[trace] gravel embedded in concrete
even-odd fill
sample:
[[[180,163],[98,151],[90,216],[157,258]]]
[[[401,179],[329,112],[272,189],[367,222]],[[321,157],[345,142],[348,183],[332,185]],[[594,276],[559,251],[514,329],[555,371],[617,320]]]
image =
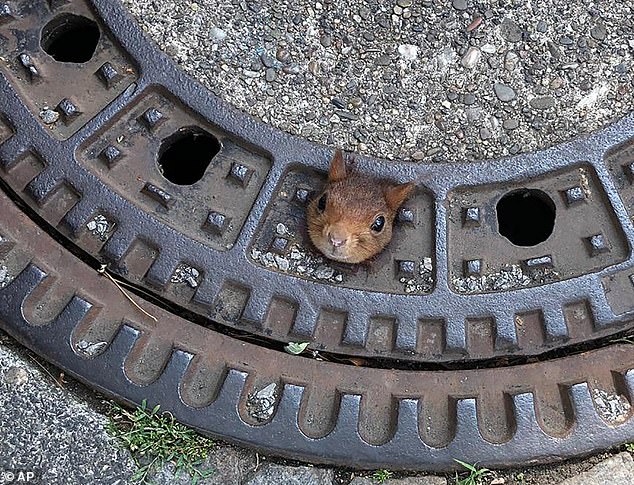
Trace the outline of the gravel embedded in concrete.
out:
[[[535,2],[524,0],[481,2],[466,0],[448,2],[384,2],[376,0],[319,1],[299,0],[208,0],[190,1],[122,0],[151,38],[187,72],[236,107],[278,128],[324,144],[381,157],[433,161],[462,161],[494,158],[543,148],[597,129],[632,111],[634,28],[632,3],[618,0],[591,2],[586,0]]]
[[[75,399],[69,392],[54,384],[52,378],[14,352],[2,345],[0,340],[0,444],[0,471],[17,473],[19,471],[35,473],[35,483],[58,484],[73,484],[77,483],[104,484],[126,483],[136,469],[131,456],[116,443],[105,431],[106,417],[96,412],[88,405]]]
[[[245,482],[245,485],[270,485],[274,484],[295,485],[333,485],[334,474],[332,469],[318,468],[306,466],[292,467],[273,464],[264,464],[249,480]]]
[[[634,483],[634,461],[629,453],[623,452],[604,461],[596,465],[588,471],[571,478],[565,480],[559,485],[630,485]]]

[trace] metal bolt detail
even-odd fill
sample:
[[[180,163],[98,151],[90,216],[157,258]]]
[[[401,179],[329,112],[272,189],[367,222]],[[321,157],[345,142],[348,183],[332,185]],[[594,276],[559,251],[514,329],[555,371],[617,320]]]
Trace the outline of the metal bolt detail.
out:
[[[231,166],[229,177],[231,178],[242,187],[245,188],[248,184],[251,177],[253,173],[253,170],[244,165],[234,162]]]
[[[570,206],[583,202],[586,198],[586,195],[581,186],[574,186],[564,191],[564,197],[567,205]]]
[[[95,74],[103,83],[108,90],[123,78],[123,77],[110,62],[106,62],[99,68]]]
[[[405,224],[413,225],[414,223],[414,213],[411,209],[403,207],[404,208],[400,208],[398,212],[397,217],[398,222]]]
[[[464,261],[464,271],[467,276],[479,276],[482,272],[482,268],[483,264],[481,259],[477,259],[473,260],[468,260]]]
[[[153,130],[163,121],[164,121],[164,117],[162,113],[155,108],[150,108],[144,112],[141,117],[142,122],[148,129]]]
[[[219,235],[223,234],[230,220],[228,217],[221,213],[214,211],[210,211],[208,215],[204,224],[203,228],[214,234]]]
[[[147,182],[141,191],[143,193],[147,195],[159,203],[166,208],[169,208],[173,204],[174,200],[172,196],[168,193],[162,189],[148,182]]]
[[[120,159],[123,155],[121,151],[116,147],[112,145],[108,145],[107,147],[103,149],[99,156],[108,166],[111,169]]]
[[[416,270],[416,265],[415,261],[409,260],[398,260],[397,263],[398,271],[399,275],[404,275],[411,276],[415,274]]]
[[[476,207],[468,207],[463,209],[463,227],[473,227],[480,226],[481,219],[480,208]]]
[[[599,234],[594,235],[587,238],[586,239],[588,249],[591,256],[595,256],[599,254],[605,253],[610,251],[610,247],[607,240],[603,234],[599,232]]]
[[[275,237],[270,247],[271,251],[279,254],[283,254],[287,249],[289,246],[289,241],[287,238],[279,237]]]
[[[65,124],[69,124],[77,118],[81,113],[78,107],[68,98],[64,98],[57,106],[56,110],[60,113]]]

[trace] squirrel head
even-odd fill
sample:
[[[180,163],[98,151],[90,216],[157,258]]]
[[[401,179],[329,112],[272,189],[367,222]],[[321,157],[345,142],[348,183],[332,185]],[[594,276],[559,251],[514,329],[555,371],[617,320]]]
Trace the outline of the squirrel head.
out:
[[[400,206],[415,189],[415,183],[395,184],[382,180],[369,177],[347,167],[342,152],[337,150],[330,164],[327,185],[311,202],[308,207],[308,233],[314,245],[329,259],[347,263],[358,263],[366,260],[379,253],[391,240],[394,219]]]

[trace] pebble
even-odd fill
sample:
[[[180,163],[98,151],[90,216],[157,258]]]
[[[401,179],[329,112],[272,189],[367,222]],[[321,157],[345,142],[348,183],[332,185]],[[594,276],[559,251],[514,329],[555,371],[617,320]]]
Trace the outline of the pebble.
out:
[[[292,64],[282,67],[282,71],[287,74],[296,75],[300,73],[301,69],[300,65],[296,63],[292,63]]]
[[[500,33],[503,38],[508,41],[514,43],[522,41],[522,31],[520,27],[511,19],[507,17],[502,22],[500,25]]]
[[[519,57],[516,53],[512,51],[508,51],[505,57],[504,66],[507,71],[514,71],[517,66],[518,60],[519,62]]]
[[[463,103],[466,105],[472,105],[475,103],[476,99],[475,95],[471,94],[472,93],[468,93],[464,95],[463,99]]]
[[[516,94],[514,90],[510,87],[506,85],[499,83],[494,83],[494,91],[499,100],[503,102],[507,102],[511,101],[516,98]]]
[[[260,55],[260,59],[262,63],[266,68],[270,68],[274,66],[274,62],[275,62],[273,58],[265,52],[264,52]]]
[[[548,49],[551,55],[554,59],[558,59],[561,58],[562,54],[561,50],[556,44],[549,40],[547,43]]]
[[[481,51],[486,53],[488,54],[492,54],[496,53],[496,48],[493,44],[487,43],[481,46]]]
[[[336,107],[342,109],[346,107],[346,106],[345,102],[338,98],[333,98],[332,100],[331,98],[331,103]]]
[[[363,103],[362,99],[359,97],[353,97],[349,101],[353,108],[359,108]]]
[[[407,8],[411,6],[413,2],[413,0],[397,0],[397,5],[403,8]]]
[[[209,34],[210,38],[211,38],[217,41],[221,42],[225,40],[227,36],[227,33],[223,30],[218,27],[215,26],[210,29]]]
[[[468,8],[467,1],[465,0],[452,0],[452,6],[456,9],[462,11],[467,9]]]
[[[550,89],[555,90],[556,90],[562,87],[564,83],[564,80],[560,77],[556,77],[551,81],[549,85]]]
[[[486,140],[490,139],[492,135],[490,131],[486,128],[481,128],[479,132],[480,137],[482,140]]]
[[[385,54],[383,54],[376,59],[376,64],[380,66],[386,66],[390,64],[391,62],[391,60],[389,56]]]
[[[472,68],[476,66],[479,61],[481,57],[481,51],[477,47],[471,46],[467,51],[461,60],[461,64],[466,68]]]
[[[620,63],[614,68],[617,73],[621,74],[625,74],[629,69],[629,68],[628,64],[624,63]]]
[[[590,34],[592,38],[599,41],[604,41],[607,36],[607,30],[603,22],[600,21],[591,29]]]
[[[277,255],[275,255],[275,261],[279,269],[283,271],[288,271],[290,266],[290,262],[285,258],[281,256]]]
[[[353,113],[343,110],[338,110],[334,112],[336,113],[336,115],[342,120],[355,121],[359,119],[359,117]]]
[[[45,124],[50,124],[54,123],[58,120],[60,115],[57,111],[49,109],[50,108],[45,108],[40,111],[39,115],[42,120]]]
[[[326,34],[321,36],[320,41],[321,45],[326,48],[330,47],[332,44],[332,38],[330,35]]]
[[[518,128],[519,124],[518,120],[514,119],[507,119],[503,121],[503,128],[507,130],[513,130],[517,128]]]
[[[315,277],[319,279],[327,279],[331,278],[334,274],[334,269],[328,266],[319,266],[315,271]]]
[[[291,60],[291,55],[289,51],[281,47],[277,49],[276,54],[276,59],[281,62],[285,63]]]
[[[477,17],[467,26],[466,31],[469,32],[470,32],[476,29],[481,25],[482,21],[482,17]]]
[[[23,385],[27,383],[29,379],[29,374],[25,368],[16,366],[12,366],[7,369],[4,374],[4,381],[8,384],[12,386],[18,387]]]
[[[398,51],[401,58],[405,60],[413,60],[417,58],[418,54],[418,47],[414,45],[410,44],[403,44],[398,47]]]
[[[267,82],[273,82],[277,78],[277,74],[275,69],[273,68],[267,68],[266,71],[265,78]]]
[[[559,38],[559,43],[564,46],[570,46],[574,43],[573,39],[567,36],[563,36]]]
[[[534,98],[529,101],[530,106],[536,109],[543,110],[553,107],[555,103],[555,99],[549,96],[545,96],[543,97],[538,97]]]

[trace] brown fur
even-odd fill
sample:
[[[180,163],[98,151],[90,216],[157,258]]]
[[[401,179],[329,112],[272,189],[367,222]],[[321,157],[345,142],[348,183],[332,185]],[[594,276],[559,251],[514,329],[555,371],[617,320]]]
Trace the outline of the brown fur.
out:
[[[349,263],[359,263],[374,256],[384,249],[391,239],[393,222],[399,207],[415,189],[415,183],[409,183],[396,185],[387,181],[375,179],[349,169],[346,164],[341,151],[337,150],[330,165],[328,182],[323,191],[319,193],[309,205],[307,213],[309,236],[317,248],[327,257],[334,260]],[[373,223],[380,214],[386,219],[383,229],[379,234],[370,229]],[[343,246],[336,248],[330,242],[329,235],[347,240]],[[321,214],[318,209],[319,200],[325,192],[328,196],[325,211]]]

